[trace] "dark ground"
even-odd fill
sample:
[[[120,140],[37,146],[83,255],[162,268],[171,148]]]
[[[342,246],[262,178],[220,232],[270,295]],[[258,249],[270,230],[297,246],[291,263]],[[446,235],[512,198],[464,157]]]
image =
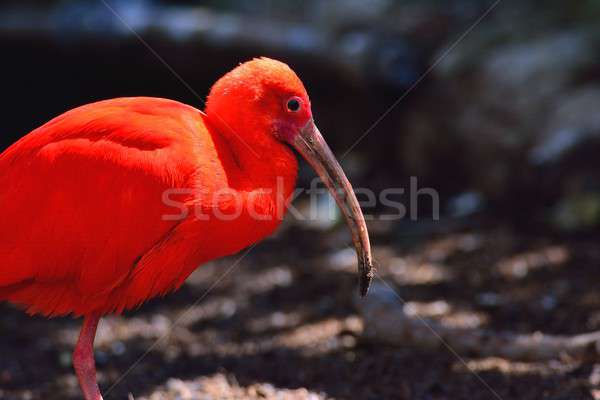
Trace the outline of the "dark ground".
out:
[[[343,250],[347,239],[344,226],[326,233],[310,232],[289,224],[274,238],[258,246],[209,292],[205,293],[238,258],[222,260],[199,269],[179,292],[152,302],[126,316],[105,318],[101,324],[96,344],[100,384],[108,399],[123,399],[131,392],[138,399],[483,399],[594,399],[600,364],[563,359],[546,362],[519,362],[452,354],[448,349],[390,348],[360,341],[361,321],[355,308],[355,279],[351,257]],[[511,229],[491,222],[472,229],[456,228],[443,234],[373,223],[375,251],[380,276],[395,284],[404,299],[422,305],[435,301],[446,301],[450,307],[438,317],[455,324],[467,324],[503,331],[573,334],[600,329],[600,295],[595,277],[600,257],[596,238],[582,239],[516,235]],[[80,398],[70,361],[70,356],[80,323],[67,318],[50,320],[29,317],[6,304],[0,310],[0,398],[7,400]]]

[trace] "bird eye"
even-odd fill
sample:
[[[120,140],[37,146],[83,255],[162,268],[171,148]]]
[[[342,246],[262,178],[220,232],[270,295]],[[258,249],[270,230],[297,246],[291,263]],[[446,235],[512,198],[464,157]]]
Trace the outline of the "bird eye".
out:
[[[294,112],[298,112],[300,110],[301,106],[300,98],[299,100],[297,97],[293,97],[287,101],[287,107],[288,111]]]

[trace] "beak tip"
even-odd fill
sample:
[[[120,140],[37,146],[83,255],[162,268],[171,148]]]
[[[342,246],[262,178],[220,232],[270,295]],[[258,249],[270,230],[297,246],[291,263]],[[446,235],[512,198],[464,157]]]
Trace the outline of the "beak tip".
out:
[[[362,269],[363,273],[359,276],[359,291],[360,297],[365,297],[368,293],[370,285],[374,276],[374,270],[372,264],[365,264]]]
[[[367,296],[369,288],[369,286],[364,286],[362,283],[361,285],[359,294],[361,298],[363,298]],[[367,285],[369,285],[368,283]]]

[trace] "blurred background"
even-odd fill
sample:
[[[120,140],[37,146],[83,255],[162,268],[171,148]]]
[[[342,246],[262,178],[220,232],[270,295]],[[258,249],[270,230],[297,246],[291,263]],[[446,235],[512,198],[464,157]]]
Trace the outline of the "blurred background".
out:
[[[301,77],[309,91],[318,124],[355,186],[379,192],[387,188],[409,188],[410,177],[417,177],[419,188],[433,188],[440,196],[440,218],[433,218],[432,202],[426,199],[418,204],[418,218],[388,219],[377,217],[390,211],[380,204],[368,210],[379,275],[403,300],[398,306],[446,327],[481,330],[491,335],[544,333],[565,336],[600,330],[600,295],[598,289],[600,206],[600,1],[429,0],[233,1],[151,0],[29,1],[3,0],[0,4],[0,44],[3,105],[0,150],[59,113],[93,101],[122,96],[154,96],[175,99],[201,108],[212,82],[239,63],[261,55],[286,61]],[[108,317],[101,326],[96,346],[102,389],[115,385],[106,398],[125,398],[129,392],[146,399],[600,399],[600,366],[594,358],[509,359],[475,351],[457,354],[442,345],[396,344],[365,338],[365,305],[355,298],[354,260],[345,226],[326,217],[321,221],[286,221],[276,236],[256,247],[210,294],[203,296],[214,281],[237,258],[222,260],[199,269],[180,292],[153,302],[125,317]],[[78,320],[30,318],[7,304],[0,306],[0,399],[76,399],[79,395],[69,356],[79,330]],[[306,187],[314,176],[304,167],[299,184]],[[121,380],[121,375],[142,356],[140,362]],[[307,199],[300,198],[296,203],[301,210]]]

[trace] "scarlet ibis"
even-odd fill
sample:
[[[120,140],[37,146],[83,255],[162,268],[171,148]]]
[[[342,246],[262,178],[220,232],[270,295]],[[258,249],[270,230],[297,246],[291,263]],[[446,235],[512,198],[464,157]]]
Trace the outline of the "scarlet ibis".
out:
[[[119,98],[87,105],[66,112],[20,139],[0,155],[0,299],[25,307],[28,313],[49,316],[71,315],[85,318],[73,355],[74,368],[86,400],[103,399],[97,384],[93,344],[100,316],[135,308],[148,299],[174,291],[201,263],[237,252],[271,234],[284,218],[278,203],[286,209],[296,181],[297,161],[290,146],[307,160],[327,186],[349,224],[358,258],[360,291],[365,296],[372,276],[371,250],[364,218],[350,183],[314,123],[309,98],[301,80],[285,63],[263,57],[243,63],[219,79],[210,91],[204,112],[179,102],[156,98]]]

